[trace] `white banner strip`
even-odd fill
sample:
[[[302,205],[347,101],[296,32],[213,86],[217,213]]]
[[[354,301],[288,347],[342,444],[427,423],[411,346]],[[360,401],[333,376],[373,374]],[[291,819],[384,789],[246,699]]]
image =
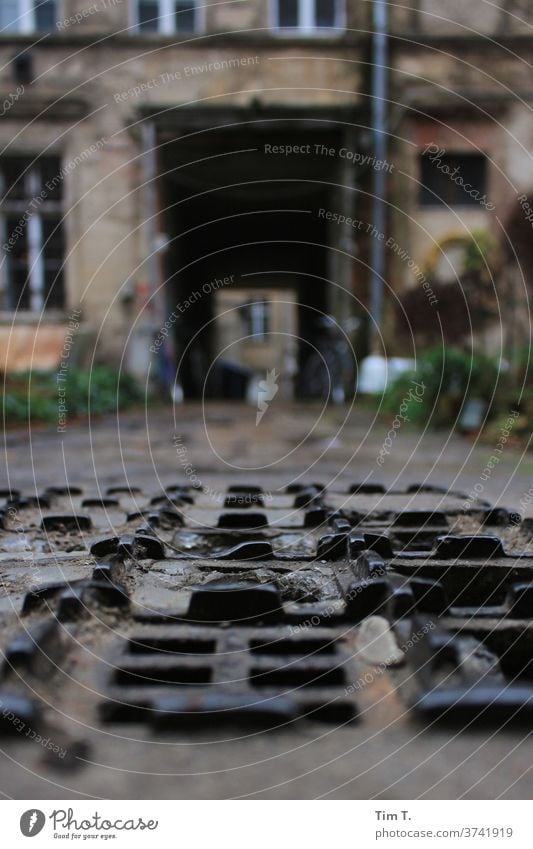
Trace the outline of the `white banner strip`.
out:
[[[2,825],[1,845],[9,848],[23,846],[45,847],[63,845],[67,840],[82,845],[137,847],[156,846],[160,849],[187,847],[226,849],[279,849],[290,846],[319,849],[336,845],[350,849],[366,849],[371,846],[420,848],[427,847],[503,847],[511,849],[530,849],[533,845],[532,829],[528,814],[530,803],[518,801],[384,801],[184,801],[124,800],[108,801],[2,801],[0,809]]]

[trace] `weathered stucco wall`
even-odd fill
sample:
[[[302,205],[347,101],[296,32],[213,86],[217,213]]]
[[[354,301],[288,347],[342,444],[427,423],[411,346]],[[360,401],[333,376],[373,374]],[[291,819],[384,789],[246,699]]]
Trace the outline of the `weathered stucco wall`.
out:
[[[370,2],[347,4],[347,32],[336,37],[294,38],[268,32],[268,4],[263,0],[250,0],[246,4],[211,3],[205,15],[206,33],[186,37],[130,34],[131,15],[127,0],[107,3],[89,15],[86,0],[64,0],[58,33],[31,47],[32,37],[0,38],[0,98],[15,87],[11,59],[18,50],[30,48],[35,81],[0,121],[0,148],[9,153],[39,154],[47,150],[59,153],[67,170],[64,181],[67,245],[67,309],[82,304],[84,321],[101,335],[99,350],[104,357],[119,355],[131,323],[131,310],[126,310],[121,298],[145,284],[149,273],[145,261],[149,247],[144,226],[144,197],[139,187],[143,179],[139,118],[145,107],[260,108],[353,107],[355,131],[363,139],[368,106]],[[492,214],[473,208],[461,212],[419,209],[417,177],[418,153],[431,138],[449,151],[484,150],[490,161],[489,190],[503,216],[511,214],[517,193],[533,191],[533,122],[529,102],[533,45],[527,37],[533,14],[528,2],[501,2],[514,18],[484,0],[438,2],[421,0],[410,9],[396,7],[392,9],[391,72],[392,126],[389,159],[396,165],[389,180],[392,234],[422,264],[434,243],[454,232],[497,228]],[[392,256],[388,263],[394,287],[413,286],[412,273]],[[514,39],[511,53],[484,39],[486,33]]]

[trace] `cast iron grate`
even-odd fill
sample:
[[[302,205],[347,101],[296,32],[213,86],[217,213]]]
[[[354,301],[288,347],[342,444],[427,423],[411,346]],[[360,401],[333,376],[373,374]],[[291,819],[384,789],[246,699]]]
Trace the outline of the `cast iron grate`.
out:
[[[319,631],[311,638],[295,635],[288,626],[241,627],[238,632],[187,625],[172,625],[165,622],[136,629],[134,636],[117,647],[111,663],[114,669],[109,682],[107,699],[100,705],[100,713],[104,722],[144,722],[161,725],[163,715],[167,726],[200,721],[231,720],[246,723],[268,719],[283,725],[304,717],[326,721],[350,721],[356,718],[356,704],[345,693],[346,676],[345,665],[353,662],[348,649],[329,632]]]
[[[415,484],[402,490],[356,482],[334,488],[318,482],[296,484],[271,492],[256,484],[234,482],[215,498],[176,481],[156,493],[125,485],[110,486],[104,493],[53,485],[34,495],[7,489],[0,491],[0,552],[9,564],[9,582],[5,580],[0,617],[0,642],[3,658],[0,681],[1,731],[13,734],[14,723],[7,715],[46,729],[52,703],[62,716],[76,703],[88,727],[132,723],[174,733],[183,727],[257,723],[274,729],[303,718],[338,723],[363,721],[359,703],[367,698],[351,685],[381,661],[372,653],[370,662],[358,642],[365,622],[383,623],[396,647],[396,662],[406,674],[385,671],[415,721],[435,717],[496,719],[514,712],[527,713],[533,703],[532,682],[533,563],[532,524],[513,511],[478,502],[464,509],[465,494]],[[92,694],[79,706],[79,688]]]

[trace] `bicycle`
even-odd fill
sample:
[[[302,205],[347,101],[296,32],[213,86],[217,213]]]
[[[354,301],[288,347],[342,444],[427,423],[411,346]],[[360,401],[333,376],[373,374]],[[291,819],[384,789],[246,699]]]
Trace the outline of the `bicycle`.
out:
[[[318,320],[319,332],[316,339],[315,347],[305,363],[300,376],[300,384],[301,394],[305,397],[329,400],[337,404],[343,403],[355,393],[355,354],[349,338],[350,334],[360,326],[360,319],[352,317],[339,324],[332,315],[324,315]]]

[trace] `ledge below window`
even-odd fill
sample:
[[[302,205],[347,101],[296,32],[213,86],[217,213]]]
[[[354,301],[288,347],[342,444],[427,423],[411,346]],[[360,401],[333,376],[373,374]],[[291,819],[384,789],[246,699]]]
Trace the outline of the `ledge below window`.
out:
[[[0,311],[0,326],[6,326],[26,324],[32,325],[45,324],[63,324],[69,321],[70,314],[68,311],[53,309],[55,310],[34,311],[23,311],[25,310],[12,311],[6,310]]]

